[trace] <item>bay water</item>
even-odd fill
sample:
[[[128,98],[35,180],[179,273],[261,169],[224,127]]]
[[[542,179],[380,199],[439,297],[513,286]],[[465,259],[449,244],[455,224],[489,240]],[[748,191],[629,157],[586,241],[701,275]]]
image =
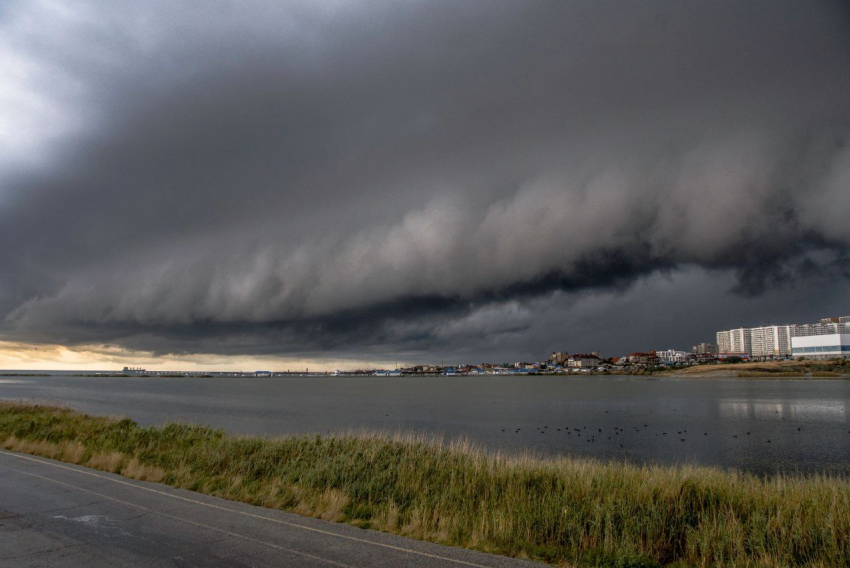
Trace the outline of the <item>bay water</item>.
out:
[[[232,378],[83,377],[65,374],[40,377],[0,376],[0,399],[22,399],[63,404],[90,414],[127,416],[145,426],[177,421],[219,427],[230,433],[259,435],[320,434],[360,430],[430,434],[450,440],[464,438],[493,451],[551,456],[569,456],[659,464],[699,464],[766,474],[785,472],[850,474],[850,380],[766,380],[622,377],[500,376],[452,377],[312,377]]]

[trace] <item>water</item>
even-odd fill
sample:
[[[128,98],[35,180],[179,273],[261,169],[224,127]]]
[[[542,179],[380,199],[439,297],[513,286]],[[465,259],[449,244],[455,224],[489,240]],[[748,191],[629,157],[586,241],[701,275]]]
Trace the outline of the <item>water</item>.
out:
[[[219,427],[233,433],[269,435],[336,432],[352,429],[433,433],[450,438],[465,437],[493,450],[625,460],[640,463],[691,463],[739,469],[757,473],[794,472],[850,473],[850,381],[822,380],[649,379],[633,377],[441,377],[125,378],[65,377],[0,377],[0,398],[60,402],[92,414],[127,415],[145,426],[178,420]]]

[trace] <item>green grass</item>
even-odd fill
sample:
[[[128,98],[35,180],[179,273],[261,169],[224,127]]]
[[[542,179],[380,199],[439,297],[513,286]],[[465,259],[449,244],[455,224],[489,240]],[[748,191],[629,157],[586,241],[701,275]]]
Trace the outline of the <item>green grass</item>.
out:
[[[229,436],[222,431],[176,423],[144,429],[128,419],[89,416],[61,408],[0,402],[0,444],[7,449],[36,454],[223,497],[451,545],[560,564],[611,566],[704,565],[733,566],[850,566],[850,481],[822,476],[765,478],[698,467],[649,467],[568,459],[549,460],[491,455],[464,443],[442,444],[424,438],[356,434],[332,436],[295,436],[273,439]]]

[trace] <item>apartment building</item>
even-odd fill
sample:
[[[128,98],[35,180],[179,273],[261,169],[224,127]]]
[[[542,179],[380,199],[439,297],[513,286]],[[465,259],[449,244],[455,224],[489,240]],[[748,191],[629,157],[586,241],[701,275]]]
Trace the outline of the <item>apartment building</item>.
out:
[[[569,352],[552,352],[552,353],[549,359],[549,362],[554,365],[561,365],[565,363],[569,357]]]
[[[770,325],[751,329],[751,356],[767,358],[776,357],[785,357],[791,355],[791,338],[795,336],[794,326],[788,325]]]
[[[662,363],[670,364],[673,363],[683,363],[688,361],[688,352],[672,349],[667,350],[656,350],[656,354]]]
[[[592,368],[600,365],[600,358],[595,354],[573,354],[567,361],[568,368]]]
[[[743,353],[758,358],[784,357],[794,355],[792,339],[796,337],[811,337],[829,335],[845,335],[850,334],[850,316],[823,318],[818,323],[804,324],[770,325],[752,328],[740,328],[716,332],[717,349],[718,353]]]
[[[713,344],[704,342],[702,342],[693,346],[692,350],[692,354],[715,354],[718,352],[718,348],[717,344]]]
[[[749,328],[739,328],[730,330],[730,353],[742,353],[751,354],[752,350],[752,338],[751,334],[752,330]]]
[[[716,333],[716,337],[717,353],[727,353],[731,352],[731,340],[730,331],[720,331]]]

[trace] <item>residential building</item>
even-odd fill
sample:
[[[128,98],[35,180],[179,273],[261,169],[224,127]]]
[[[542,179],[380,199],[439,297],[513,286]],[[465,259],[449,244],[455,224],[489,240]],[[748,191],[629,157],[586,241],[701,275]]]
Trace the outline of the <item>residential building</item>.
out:
[[[757,358],[777,358],[790,356],[791,352],[791,338],[795,335],[794,326],[788,325],[769,325],[750,329],[751,347],[750,356]]]
[[[792,326],[795,331],[794,335],[802,337],[818,335],[850,333],[850,321],[829,321],[821,320],[821,322],[814,324],[805,324]],[[831,318],[829,319],[843,320],[848,317]]]
[[[689,358],[690,361],[697,363],[710,362],[715,360],[717,356],[717,353],[692,353]]]
[[[794,336],[805,337],[826,334],[830,332],[829,324],[821,323],[817,323],[813,324],[799,324],[794,326]]]
[[[718,352],[718,345],[704,342],[702,342],[693,346],[692,351],[693,354],[714,354]]]
[[[716,333],[717,353],[727,353],[731,351],[731,331],[720,331]]]
[[[631,365],[650,366],[654,366],[659,364],[660,360],[655,351],[648,352],[650,353],[638,352],[632,353],[625,356],[621,359],[621,363],[626,363]]]
[[[752,328],[742,328],[720,331],[716,333],[717,347],[717,353],[733,354],[744,353],[756,358],[765,358],[786,357],[792,354],[791,339],[795,337],[807,337],[831,334],[850,334],[850,316],[821,318],[819,323],[779,325],[770,325]]]
[[[751,354],[752,348],[751,328],[738,328],[730,330],[730,348],[729,352],[738,353],[744,353]]]
[[[658,350],[655,352],[661,363],[669,364],[678,363],[685,363],[688,359],[688,352],[671,349],[667,350]]]
[[[569,357],[569,354],[566,352],[553,352],[550,357],[549,361],[555,365],[559,365],[564,364]]]
[[[570,369],[593,368],[599,366],[600,362],[600,358],[594,354],[573,354],[567,361],[567,365]]]
[[[745,353],[749,354],[751,350],[751,329],[747,328],[738,328],[730,330],[730,352],[739,353]]]

